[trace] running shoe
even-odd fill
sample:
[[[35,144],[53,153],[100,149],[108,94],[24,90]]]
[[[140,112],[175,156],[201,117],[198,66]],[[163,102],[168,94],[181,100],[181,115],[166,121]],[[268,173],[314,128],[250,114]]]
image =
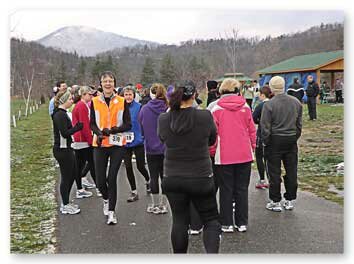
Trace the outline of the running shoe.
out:
[[[277,202],[269,201],[266,206],[266,209],[277,212],[281,212],[282,210],[282,208],[280,202]]]
[[[294,202],[296,201],[292,200],[285,200],[284,204],[283,205],[285,210],[293,210],[294,208]]]
[[[117,219],[116,215],[114,211],[108,211],[108,215],[107,222],[108,225],[112,225],[117,224]]]
[[[223,231],[221,232],[229,233],[233,233],[234,231],[234,227],[232,226],[222,226],[221,230]]]
[[[61,213],[64,214],[68,214],[72,215],[80,213],[80,209],[76,207],[69,203],[70,204],[64,205],[63,206],[61,210]]]
[[[133,202],[138,200],[139,198],[138,194],[136,193],[131,192],[129,198],[128,196],[127,202]]]
[[[105,216],[107,216],[109,212],[109,201],[107,200],[103,200],[103,212]]]
[[[255,188],[260,189],[266,189],[270,186],[264,181],[266,180],[260,180],[256,183]]]
[[[161,205],[157,208],[159,208],[161,214],[165,214],[168,213],[168,210],[166,205]]]
[[[203,228],[202,228],[198,230],[189,229],[188,232],[189,235],[199,235],[203,230]]]
[[[92,183],[90,183],[86,177],[83,177],[82,180],[82,186],[88,189],[91,189],[96,188],[96,185]]]
[[[147,207],[147,211],[148,213],[159,214],[161,213],[161,211],[159,207],[160,206],[150,205]]]
[[[97,197],[102,197],[102,193],[100,192],[98,188],[96,188],[96,193]]]
[[[237,231],[240,232],[246,232],[247,231],[247,227],[248,226],[244,225],[237,226],[236,225],[234,226]]]
[[[80,189],[82,190],[78,190],[76,193],[76,198],[80,199],[83,198],[87,198],[92,196],[92,192],[87,191],[84,189]]]

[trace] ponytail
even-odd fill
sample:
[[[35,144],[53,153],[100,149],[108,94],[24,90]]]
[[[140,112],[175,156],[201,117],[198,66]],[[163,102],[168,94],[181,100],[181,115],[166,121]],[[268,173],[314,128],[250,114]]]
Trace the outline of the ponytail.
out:
[[[163,100],[165,102],[166,106],[168,106],[168,102],[166,94],[166,89],[164,85],[160,83],[155,83],[151,85],[150,92],[155,95],[156,95],[156,99]]]
[[[180,107],[183,97],[183,88],[176,88],[172,94],[171,94],[169,103],[171,111],[178,110],[180,109]]]

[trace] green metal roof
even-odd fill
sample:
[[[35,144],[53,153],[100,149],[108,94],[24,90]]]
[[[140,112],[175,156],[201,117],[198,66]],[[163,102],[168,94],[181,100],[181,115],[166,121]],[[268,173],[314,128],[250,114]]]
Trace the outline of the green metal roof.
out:
[[[333,61],[343,58],[344,54],[343,50],[337,50],[339,51],[326,52],[297,56],[293,57],[289,59],[273,65],[269,67],[257,71],[258,74],[271,73],[281,73],[294,71],[299,70],[299,71],[303,70],[316,69],[323,65],[325,65]]]

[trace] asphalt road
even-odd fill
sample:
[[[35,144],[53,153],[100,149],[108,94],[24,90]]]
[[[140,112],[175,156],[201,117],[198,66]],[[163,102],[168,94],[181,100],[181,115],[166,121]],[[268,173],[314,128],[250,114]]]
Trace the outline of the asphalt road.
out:
[[[343,253],[344,247],[344,226],[343,207],[335,203],[328,201],[306,192],[299,192],[296,207],[293,211],[272,212],[265,209],[268,195],[268,191],[255,189],[254,184],[258,176],[253,172],[249,189],[249,225],[246,233],[233,233],[223,234],[220,250],[222,254],[243,253],[260,253],[264,254],[275,253]],[[140,199],[132,204],[126,202],[130,189],[126,178],[124,165],[122,165],[118,177],[118,201],[116,209],[119,224],[111,226],[105,224],[106,219],[102,211],[102,199],[96,196],[95,190],[93,197],[82,199],[74,199],[80,205],[81,213],[76,215],[64,215],[58,214],[57,237],[58,244],[57,253],[149,253],[154,254],[159,253],[166,254],[173,253],[170,240],[171,212],[164,215],[155,215],[146,213],[148,200],[145,194],[143,177],[135,170]],[[204,253],[201,235],[190,236],[189,253]],[[75,183],[72,194],[74,198]]]

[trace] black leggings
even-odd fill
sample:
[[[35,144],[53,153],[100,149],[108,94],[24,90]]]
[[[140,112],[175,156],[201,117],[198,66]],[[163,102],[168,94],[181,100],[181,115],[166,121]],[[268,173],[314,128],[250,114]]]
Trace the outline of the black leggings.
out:
[[[109,201],[109,211],[114,211],[116,206],[117,198],[117,177],[118,173],[121,163],[126,151],[125,147],[113,146],[111,147],[98,147],[94,148],[94,156],[95,168],[98,186],[99,190],[102,194],[102,198]],[[108,163],[108,158],[110,161],[110,165],[108,171],[108,177],[106,174]]]
[[[92,147],[87,147],[89,148],[86,148],[75,150],[75,154],[77,165],[77,170],[75,180],[77,187],[77,189],[82,189],[82,185],[81,178],[84,177],[87,173],[87,169],[91,170],[90,171],[91,176],[95,183],[96,185],[96,180],[94,163],[93,158],[93,151]],[[85,167],[86,163],[87,161],[87,167],[86,165]]]
[[[62,200],[63,205],[67,205],[69,202],[69,198],[71,189],[74,181],[76,168],[76,162],[74,152],[72,149],[67,149],[53,148],[53,154],[55,158],[58,162],[60,167],[61,178],[60,187],[60,192]]]
[[[136,190],[136,183],[134,174],[133,169],[132,160],[132,156],[133,152],[135,153],[137,169],[142,174],[146,181],[147,182],[150,180],[148,171],[147,170],[145,166],[145,156],[144,145],[140,145],[134,147],[126,148],[126,154],[124,158],[124,165],[125,163],[127,177],[132,191]]]
[[[256,158],[257,167],[260,179],[260,180],[264,180],[265,178],[265,161],[263,151],[263,146],[257,146],[255,150],[255,154]]]
[[[147,154],[147,158],[148,166],[150,174],[151,182],[150,181],[151,193],[154,194],[159,194],[159,178],[160,178],[162,183],[163,177],[163,164],[164,156],[163,154],[159,155],[153,155]]]
[[[221,225],[220,225],[215,192],[214,179],[211,177],[164,177],[162,184],[162,188],[168,199],[171,207],[173,221],[171,235],[172,244],[174,253],[187,253],[188,245],[188,231],[190,220],[190,203],[193,203],[204,225],[203,236],[203,242],[207,253],[218,253],[220,244]]]

